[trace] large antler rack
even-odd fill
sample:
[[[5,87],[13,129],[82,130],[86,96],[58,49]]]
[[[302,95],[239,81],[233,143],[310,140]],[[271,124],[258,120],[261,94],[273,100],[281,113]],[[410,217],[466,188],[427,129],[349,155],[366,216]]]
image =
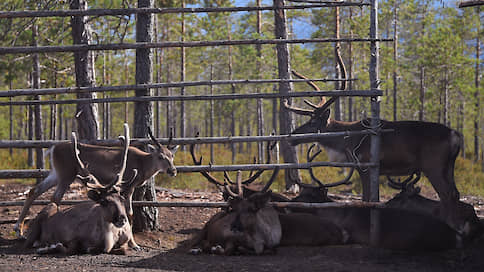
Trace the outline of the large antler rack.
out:
[[[78,169],[79,173],[76,177],[87,187],[91,189],[98,189],[106,190],[111,188],[114,186],[119,186],[123,181],[123,176],[126,169],[128,151],[129,147],[130,140],[129,135],[129,128],[127,124],[124,124],[124,132],[125,136],[118,136],[123,146],[122,158],[121,167],[114,180],[110,182],[105,185],[96,178],[88,169],[87,165],[84,164],[80,158],[80,153],[79,144],[75,132],[72,132],[72,142],[74,153],[79,170]],[[136,178],[137,174],[137,169],[134,169],[135,174],[134,175],[129,182],[130,183]]]
[[[308,168],[311,178],[314,182],[318,184],[316,187],[322,188],[327,188],[334,187],[345,184],[351,184],[350,180],[354,172],[356,166],[352,166],[349,172],[344,179],[341,180],[336,182],[325,184],[315,176],[315,175],[312,168]],[[316,145],[317,144],[312,144],[308,150],[307,153],[307,160],[308,162],[312,162],[316,156],[317,156],[321,153],[321,149],[318,150],[315,154],[311,155],[313,149]],[[305,187],[315,187],[315,186],[309,184],[299,183],[298,183],[300,186]]]
[[[242,180],[242,184],[247,185],[251,183],[261,176],[260,175],[266,170],[264,169],[258,169],[254,174],[250,173],[249,178],[243,181]],[[266,164],[270,163],[272,159],[271,153],[275,146],[276,146],[277,142],[268,142],[266,149]],[[224,171],[224,176],[226,181],[231,184],[235,185],[226,171]]]
[[[214,184],[219,187],[223,187],[226,183],[219,180],[212,175],[211,175],[209,171],[200,171],[201,174],[210,182]],[[195,153],[195,144],[191,144],[189,150],[190,148],[190,153],[193,161],[195,165],[202,165],[203,156],[199,156],[201,157],[197,160]],[[199,137],[199,134],[198,131],[195,137]]]
[[[215,177],[208,171],[200,171],[201,174],[210,182],[218,186],[224,186],[229,183],[235,186],[236,182],[233,182],[227,172],[225,170],[224,173],[225,181],[221,181]],[[261,174],[266,170],[260,169],[255,172],[249,176],[250,177],[240,183],[246,185],[250,184],[258,178],[259,178]],[[195,154],[195,144],[190,144],[190,153],[193,161],[195,165],[202,165],[203,155],[198,160]],[[270,163],[271,159],[271,152],[277,142],[271,143],[273,144],[268,144],[267,149],[267,163]],[[195,137],[200,136],[198,132]]]

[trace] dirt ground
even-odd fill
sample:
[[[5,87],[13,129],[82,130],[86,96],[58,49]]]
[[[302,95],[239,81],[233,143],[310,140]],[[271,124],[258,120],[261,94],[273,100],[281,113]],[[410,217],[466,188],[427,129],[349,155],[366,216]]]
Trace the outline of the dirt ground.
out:
[[[143,250],[137,252],[133,251],[127,256],[102,254],[96,255],[78,255],[74,256],[38,255],[32,250],[22,249],[20,241],[15,240],[12,232],[13,224],[0,224],[0,271],[114,271],[272,271],[473,271],[484,271],[484,238],[463,249],[440,252],[404,252],[385,250],[356,245],[317,247],[280,247],[275,254],[259,256],[237,256],[195,255],[187,254],[188,248],[182,242],[193,236],[218,209],[200,208],[159,208],[160,230],[152,232],[135,234],[136,240]],[[214,192],[201,192],[160,189],[158,193],[158,201],[221,201],[221,194]],[[0,200],[23,200],[29,186],[17,184],[0,184]],[[9,220],[17,218],[20,207],[0,207],[1,220]],[[84,189],[79,186],[73,186],[64,199],[79,199],[83,194]],[[466,201],[475,205],[479,213],[483,212],[484,200],[474,197],[467,197]],[[35,215],[42,207],[36,206],[31,214]],[[46,194],[42,199],[48,199],[50,195]]]

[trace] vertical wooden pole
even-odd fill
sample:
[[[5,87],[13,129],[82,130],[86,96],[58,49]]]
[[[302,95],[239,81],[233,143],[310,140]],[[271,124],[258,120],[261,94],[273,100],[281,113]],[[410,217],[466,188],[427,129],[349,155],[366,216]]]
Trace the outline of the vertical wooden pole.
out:
[[[379,181],[378,183],[379,174],[380,133],[378,131],[380,124],[380,97],[376,96],[371,98],[371,126],[375,131],[377,133],[371,135],[370,162],[377,165],[370,167],[370,202],[379,202]],[[376,40],[372,40],[370,46],[371,54],[369,72],[371,90],[377,90],[379,86],[379,44]],[[379,245],[380,223],[380,219],[379,212],[376,208],[371,210],[370,227],[370,244],[375,247]],[[371,0],[370,29],[370,39],[378,39],[378,0]]]
[[[96,103],[77,103],[76,114],[77,128],[80,139],[94,140],[99,138],[98,108]],[[92,52],[87,51],[82,51],[74,52],[74,56],[76,80],[76,87],[90,87],[95,85],[94,58]],[[71,19],[73,42],[75,44],[89,44],[92,39],[91,36],[91,30],[88,25],[86,16],[73,16]],[[87,0],[72,0],[70,3],[70,9],[83,10],[87,9]],[[88,98],[92,99],[96,98],[96,93],[78,93],[76,98]]]
[[[479,5],[476,9],[477,22],[476,39],[476,59],[477,59],[475,67],[475,91],[474,95],[475,103],[475,108],[477,115],[474,121],[474,161],[477,162],[479,158],[479,124],[480,120],[479,116],[480,106],[480,97],[479,93],[480,87],[480,56],[481,52],[480,43],[480,26],[481,22],[480,17],[480,9]]]
[[[186,117],[185,103],[184,101],[180,101],[180,138],[184,138],[186,134],[186,121],[187,115]],[[185,47],[181,47],[180,72],[180,81],[184,83],[186,76],[186,69],[185,65],[186,57],[186,52]],[[185,17],[183,12],[181,15],[182,19],[181,24],[181,41],[183,42],[185,39]],[[183,96],[185,95],[185,87],[181,87],[180,91],[180,95]],[[185,1],[183,0],[182,2],[182,6],[184,9],[185,5]],[[186,150],[183,144],[181,147],[182,150]]]
[[[393,121],[397,121],[397,102],[398,80],[398,0],[395,0],[394,5],[394,37],[393,48],[394,52],[393,57],[394,61],[393,78]]]
[[[278,65],[278,74],[280,79],[290,79],[290,66],[289,59],[290,61],[288,45],[284,43],[276,45]],[[284,9],[275,9],[274,13],[275,19],[275,39],[287,39],[286,14]],[[289,134],[293,129],[295,124],[292,114],[282,106],[282,98],[280,104],[280,114],[279,118],[280,126],[280,134]],[[291,145],[286,141],[281,141],[281,149],[284,162],[289,163],[296,163],[298,159],[295,147]],[[285,175],[286,189],[288,189],[299,181],[301,180],[298,169],[285,169]],[[292,90],[292,84],[287,82],[281,82],[279,85],[279,94],[286,94]],[[274,6],[279,8],[284,7],[284,0],[274,0]]]
[[[150,102],[135,102],[134,109],[134,121],[133,128],[134,137],[139,138],[146,138],[148,135],[148,128],[152,126],[152,106]],[[156,207],[134,207],[133,230],[135,231],[155,230],[159,227],[158,220],[158,211]],[[149,84],[152,80],[152,54],[151,49],[147,48],[136,49],[136,84]],[[138,14],[136,24],[136,42],[152,42],[153,26],[153,14]],[[136,189],[134,195],[134,200],[156,201],[155,183],[155,179],[151,178],[145,185]],[[138,8],[152,8],[154,5],[154,0],[138,0]],[[151,90],[147,88],[134,91],[137,97],[144,96],[151,96]]]

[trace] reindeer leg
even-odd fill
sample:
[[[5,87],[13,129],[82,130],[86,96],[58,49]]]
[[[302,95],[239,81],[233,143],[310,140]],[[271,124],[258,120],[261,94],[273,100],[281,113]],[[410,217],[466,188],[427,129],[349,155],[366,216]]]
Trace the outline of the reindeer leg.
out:
[[[438,195],[441,201],[441,214],[443,215],[446,222],[448,224],[458,232],[460,233],[464,231],[465,221],[457,219],[459,218],[457,209],[459,200],[459,193],[455,185],[453,177],[449,176],[449,172],[438,169],[437,170],[429,171],[425,172],[425,173]]]
[[[20,213],[18,220],[14,226],[14,230],[18,238],[23,238],[24,221],[32,204],[38,197],[51,188],[58,184],[57,174],[54,168],[46,178],[39,183],[35,185],[35,187],[30,190],[26,199],[23,207]]]

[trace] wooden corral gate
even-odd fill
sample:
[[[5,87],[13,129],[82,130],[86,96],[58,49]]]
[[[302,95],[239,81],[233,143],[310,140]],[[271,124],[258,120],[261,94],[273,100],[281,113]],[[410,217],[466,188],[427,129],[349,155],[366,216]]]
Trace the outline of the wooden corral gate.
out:
[[[0,106],[33,105],[37,107],[48,105],[77,104],[78,112],[88,110],[88,106],[94,103],[135,102],[135,114],[139,111],[149,113],[134,118],[134,141],[148,142],[146,128],[153,124],[150,115],[150,103],[157,101],[225,100],[242,99],[265,99],[324,96],[364,96],[371,99],[371,123],[368,130],[363,132],[371,135],[371,161],[366,163],[335,163],[325,162],[303,163],[291,162],[279,164],[216,165],[194,166],[176,166],[179,172],[251,170],[263,168],[303,169],[316,166],[333,166],[342,167],[357,166],[369,168],[371,179],[371,202],[379,202],[379,192],[378,185],[379,167],[378,160],[380,137],[378,129],[380,118],[379,99],[383,92],[378,89],[379,81],[378,69],[379,53],[379,42],[390,40],[378,38],[378,1],[359,2],[349,1],[273,0],[273,6],[197,8],[157,8],[153,6],[153,0],[138,0],[138,8],[120,9],[86,9],[81,6],[76,9],[52,11],[22,11],[0,12],[0,18],[70,17],[82,20],[89,16],[124,15],[137,15],[137,41],[133,43],[107,44],[88,44],[80,38],[73,45],[4,47],[0,47],[0,56],[8,54],[25,54],[69,52],[79,55],[86,54],[90,51],[136,49],[136,85],[93,87],[78,77],[76,87],[52,88],[40,88],[39,84],[33,84],[33,89],[1,90],[0,97],[34,96],[36,100],[20,101],[0,101]],[[278,63],[278,78],[267,80],[217,80],[190,82],[150,82],[151,64],[150,56],[152,48],[176,48],[251,45],[276,44]],[[369,72],[370,90],[318,91],[296,92],[292,90],[291,82],[303,82],[308,80],[290,79],[288,45],[295,43],[326,43],[328,42],[369,42],[371,53]],[[170,41],[154,42],[150,32],[153,14],[180,13],[243,12],[274,11],[275,39],[229,40],[205,41]],[[285,11],[289,9],[306,9],[326,7],[368,6],[370,13],[369,38],[288,39]],[[274,83],[279,85],[277,93],[256,93],[244,94],[238,93],[215,95],[187,95],[153,96],[150,90],[156,88],[196,86],[208,86],[226,84],[260,84],[263,83]],[[287,135],[291,132],[282,123],[278,135],[270,136],[238,136],[228,137],[174,138],[172,143],[184,145],[194,143],[200,144],[277,141],[285,141],[296,138],[312,139],[315,141],[321,137],[335,137],[334,133],[324,133],[297,135]],[[47,148],[59,142],[54,140],[44,141],[38,140],[0,140],[0,148]],[[43,169],[43,164],[39,161],[37,170],[0,170],[0,178],[38,178],[45,177],[49,171]],[[95,98],[88,95],[92,93],[102,93],[110,91],[126,91],[134,90],[137,96],[116,98]],[[41,100],[40,96],[76,92],[78,99]],[[88,142],[106,145],[115,145],[118,140],[102,140],[88,139],[89,132],[79,132]],[[281,108],[281,114],[287,115],[288,123],[291,119],[290,112]],[[162,144],[168,144],[168,138],[159,138]],[[335,81],[352,80],[337,78],[329,80]],[[376,228],[372,228],[372,238],[377,231]],[[323,79],[308,79],[312,81],[323,81]],[[74,2],[86,3],[82,0],[75,0]],[[76,72],[80,64],[76,63]],[[85,125],[89,127],[87,119]]]

